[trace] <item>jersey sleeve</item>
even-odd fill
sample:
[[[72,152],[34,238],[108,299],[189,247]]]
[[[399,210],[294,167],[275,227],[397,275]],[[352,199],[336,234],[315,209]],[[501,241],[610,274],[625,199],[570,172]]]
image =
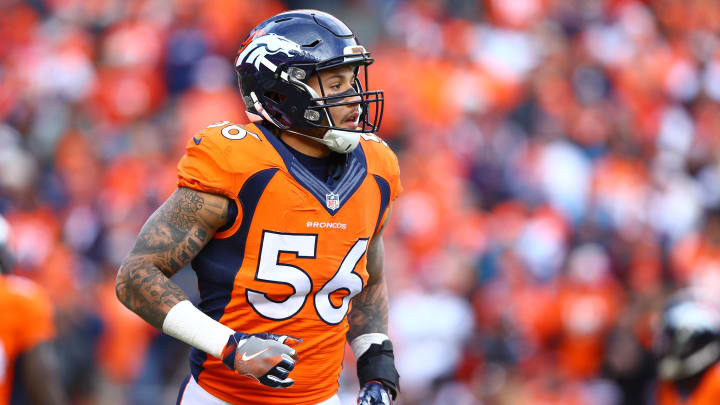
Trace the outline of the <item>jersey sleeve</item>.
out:
[[[390,155],[388,167],[388,174],[390,190],[390,195],[388,208],[390,208],[395,200],[401,193],[403,189],[400,178],[400,172],[398,160],[394,152],[390,151]],[[391,209],[386,209],[381,221],[380,228],[381,229],[385,226]]]
[[[376,169],[378,173],[387,183],[389,194],[386,209],[380,214],[381,218],[378,229],[382,229],[386,223],[392,204],[398,196],[402,193],[403,189],[400,177],[400,169],[398,159],[394,152],[385,142],[380,141],[378,142],[371,142],[367,143],[373,148],[373,157],[377,159]]]
[[[186,152],[178,164],[178,187],[185,187],[199,191],[227,196],[232,199],[236,196],[237,179],[219,146],[213,141],[212,136],[204,131],[189,140],[186,148]]]
[[[400,172],[399,163],[397,157],[394,152],[390,151],[390,156],[388,164],[388,168],[390,188],[390,202],[392,203],[401,193],[403,189],[400,178]]]

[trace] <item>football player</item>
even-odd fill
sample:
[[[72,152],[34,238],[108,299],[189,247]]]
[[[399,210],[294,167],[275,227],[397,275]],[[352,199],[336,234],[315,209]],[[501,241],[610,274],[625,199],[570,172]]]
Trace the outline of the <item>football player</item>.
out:
[[[393,201],[401,191],[397,159],[386,143],[375,135],[382,119],[383,92],[368,90],[368,66],[374,61],[345,24],[329,14],[311,9],[281,13],[259,24],[242,44],[235,61],[240,89],[251,125],[239,125],[226,121],[215,123],[188,140],[186,154],[178,164],[178,189],[144,224],[133,248],[117,273],[116,289],[119,299],[130,309],[167,334],[191,345],[190,374],[180,391],[178,402],[183,405],[210,404],[339,404],[338,381],[346,339],[355,353],[360,384],[359,405],[390,404],[399,392],[399,377],[394,364],[393,347],[387,335],[388,299],[383,266],[384,249],[382,235]],[[196,308],[169,278],[189,262],[197,275],[201,300]]]
[[[0,311],[2,322],[0,322],[0,405],[9,404],[13,385],[13,371],[17,369],[25,394],[33,404],[52,405],[67,403],[56,369],[56,361],[50,341],[54,336],[54,327],[50,300],[40,288],[30,280],[9,274],[12,264],[12,258],[7,247],[9,228],[7,221],[0,215]]]
[[[714,309],[694,299],[685,297],[671,302],[662,317],[662,334],[660,348],[660,360],[658,366],[658,374],[660,381],[658,388],[658,405],[707,405],[720,403],[720,366],[717,362],[720,358],[720,317]]]

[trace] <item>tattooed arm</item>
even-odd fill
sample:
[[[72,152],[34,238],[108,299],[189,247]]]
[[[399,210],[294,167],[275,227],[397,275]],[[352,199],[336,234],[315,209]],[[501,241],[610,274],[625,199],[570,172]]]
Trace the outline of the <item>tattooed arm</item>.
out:
[[[396,399],[399,389],[399,376],[394,364],[394,356],[392,343],[387,335],[388,327],[388,292],[384,274],[384,245],[382,237],[382,228],[371,240],[367,255],[367,268],[369,275],[368,282],[363,291],[354,298],[352,302],[353,306],[348,317],[349,329],[346,337],[356,357],[358,378],[361,387],[358,397],[357,405],[386,405],[391,404],[390,398]],[[385,224],[389,221],[390,211],[389,210]]]
[[[360,335],[370,333],[380,333],[387,334],[388,328],[388,292],[384,274],[384,246],[382,235],[385,224],[370,241],[367,256],[367,269],[369,276],[367,284],[360,294],[353,298],[351,311],[348,317],[349,327],[346,339],[351,342]],[[388,212],[385,225],[389,219],[391,212]]]
[[[227,222],[229,201],[226,197],[201,192],[185,188],[179,188],[147,221],[142,228],[133,248],[118,271],[115,288],[118,299],[127,307],[155,327],[162,328],[165,317],[170,309],[179,302],[188,299],[185,293],[169,278],[194,258],[213,236],[218,228]]]
[[[183,188],[179,188],[148,220],[141,230],[134,247],[119,270],[116,281],[116,293],[121,302],[148,322],[168,335],[176,338],[223,361],[226,366],[242,375],[257,379],[260,383],[274,388],[291,386],[294,382],[287,374],[293,369],[297,354],[289,345],[297,344],[299,340],[269,333],[249,334],[235,331],[211,318],[192,305],[183,291],[169,278],[194,258],[228,219],[229,200],[224,197]],[[236,355],[237,348],[242,345],[255,351],[255,355],[248,357]]]

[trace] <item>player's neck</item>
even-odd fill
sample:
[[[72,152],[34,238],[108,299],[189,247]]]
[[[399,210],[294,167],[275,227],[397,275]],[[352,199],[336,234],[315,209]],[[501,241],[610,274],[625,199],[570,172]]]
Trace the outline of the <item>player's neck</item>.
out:
[[[282,132],[280,135],[280,139],[288,146],[303,154],[313,157],[324,157],[330,154],[330,150],[324,145],[318,142],[290,132]]]

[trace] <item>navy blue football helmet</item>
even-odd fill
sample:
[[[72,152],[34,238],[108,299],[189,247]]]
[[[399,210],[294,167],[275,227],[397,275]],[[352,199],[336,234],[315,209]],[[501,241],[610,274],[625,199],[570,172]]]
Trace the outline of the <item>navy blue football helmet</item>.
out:
[[[316,10],[295,10],[276,15],[266,20],[253,29],[239,50],[235,65],[239,84],[249,119],[254,122],[265,120],[278,128],[314,138],[336,151],[346,153],[356,147],[361,133],[377,132],[381,123],[384,99],[383,91],[367,91],[368,76],[367,67],[374,61],[364,47],[358,43],[356,36],[346,25],[332,15]],[[355,81],[352,90],[339,94],[327,94],[320,79],[320,71],[348,65],[354,67]],[[356,104],[359,108],[358,128],[353,129],[341,128],[334,123],[328,108]],[[316,75],[320,85],[320,95],[305,83],[312,75]]]

